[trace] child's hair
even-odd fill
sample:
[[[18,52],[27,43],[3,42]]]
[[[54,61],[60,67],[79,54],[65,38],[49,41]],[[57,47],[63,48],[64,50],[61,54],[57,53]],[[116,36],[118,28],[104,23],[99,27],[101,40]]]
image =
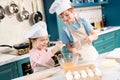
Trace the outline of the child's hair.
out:
[[[73,7],[72,7],[67,10],[71,12],[73,11]]]
[[[73,12],[73,7],[70,8],[66,10],[69,10],[67,11]],[[63,13],[59,14],[62,15],[62,14]]]
[[[38,38],[29,38],[29,42],[30,46],[29,45],[30,50],[31,50],[33,46],[32,47],[32,42],[36,40]]]

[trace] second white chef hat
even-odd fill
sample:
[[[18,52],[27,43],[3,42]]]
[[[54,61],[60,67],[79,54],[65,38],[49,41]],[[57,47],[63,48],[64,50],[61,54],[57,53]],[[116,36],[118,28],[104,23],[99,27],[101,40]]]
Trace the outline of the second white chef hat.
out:
[[[52,14],[56,12],[57,14],[58,15],[65,11],[66,10],[70,8],[71,8],[70,1],[71,0],[55,0],[52,4],[49,10],[50,13]]]

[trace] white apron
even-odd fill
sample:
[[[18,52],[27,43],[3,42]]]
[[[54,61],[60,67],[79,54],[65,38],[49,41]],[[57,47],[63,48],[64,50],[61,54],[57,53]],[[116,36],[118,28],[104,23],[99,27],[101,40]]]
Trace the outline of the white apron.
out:
[[[79,25],[80,23],[80,28],[76,29],[78,30],[74,30],[69,26],[71,25],[67,24],[67,27],[71,34],[73,38],[74,43],[75,42],[78,42],[80,53],[81,57],[85,60],[96,60],[98,56],[98,53],[92,44],[91,45],[85,42],[84,43],[84,38],[89,35],[86,34],[86,32],[84,26],[81,21],[78,21]]]
[[[45,64],[40,64],[36,66],[33,70],[34,72],[38,72],[51,68],[55,66],[55,63],[53,59],[52,58]]]

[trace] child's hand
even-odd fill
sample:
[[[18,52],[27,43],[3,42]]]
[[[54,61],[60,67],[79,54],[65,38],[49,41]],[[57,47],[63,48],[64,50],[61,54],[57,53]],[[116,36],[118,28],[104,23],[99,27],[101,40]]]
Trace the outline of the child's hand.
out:
[[[52,49],[53,53],[55,53],[61,50],[63,45],[61,41],[58,41],[54,47]]]
[[[91,36],[87,36],[89,37],[84,38],[84,41],[89,44],[93,44],[92,43],[93,40]]]
[[[63,43],[62,45],[62,41],[57,41],[56,45],[54,45],[60,48],[58,49],[62,49]]]
[[[81,56],[81,54],[80,50],[79,50],[75,48],[72,49],[73,54],[80,56]]]

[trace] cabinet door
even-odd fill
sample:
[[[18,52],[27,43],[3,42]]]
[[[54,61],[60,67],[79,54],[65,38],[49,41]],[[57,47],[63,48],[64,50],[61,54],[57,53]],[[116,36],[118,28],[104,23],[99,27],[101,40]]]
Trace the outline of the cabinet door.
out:
[[[120,30],[117,30],[115,34],[115,38],[116,36],[115,40],[116,44],[115,42],[116,48],[120,47]]]
[[[10,80],[14,78],[18,77],[17,71],[17,67],[15,62],[7,64],[6,65],[0,66],[0,79],[3,80]]]
[[[115,47],[115,31],[112,32],[111,32],[104,34],[100,35],[98,39],[97,40],[93,42],[93,44],[97,50],[100,54],[106,52],[113,50]]]
[[[21,76],[27,75],[33,73],[30,63],[30,62],[29,58],[27,58],[17,61],[18,70],[18,74],[19,78]]]
[[[106,42],[115,37],[115,32],[110,32],[105,34],[99,35],[98,39],[94,41],[94,45],[98,45],[102,43]]]
[[[99,43],[95,45],[94,45],[97,50],[100,54],[106,52],[113,50],[115,48],[114,39],[115,38],[112,38],[108,40],[109,41]]]

